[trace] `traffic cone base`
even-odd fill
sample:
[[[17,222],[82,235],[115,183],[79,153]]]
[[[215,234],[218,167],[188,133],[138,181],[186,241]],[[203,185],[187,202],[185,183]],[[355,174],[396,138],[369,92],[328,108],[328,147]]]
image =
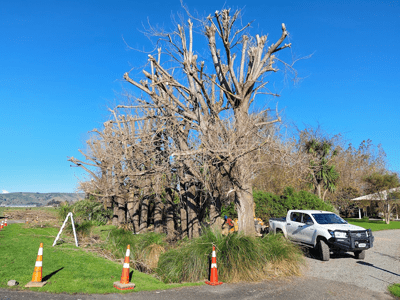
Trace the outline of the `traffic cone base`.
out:
[[[212,267],[211,270],[210,281],[205,281],[206,284],[214,286],[223,284],[223,282],[219,282],[218,279],[217,269],[216,267]]]
[[[135,284],[133,283],[126,283],[114,282],[114,287],[120,290],[133,290],[135,288]]]
[[[33,281],[29,282],[29,283],[24,286],[26,287],[43,287],[47,282],[48,281],[34,282]]]
[[[224,283],[222,282],[215,282],[205,281],[205,283],[212,286],[221,285]]]

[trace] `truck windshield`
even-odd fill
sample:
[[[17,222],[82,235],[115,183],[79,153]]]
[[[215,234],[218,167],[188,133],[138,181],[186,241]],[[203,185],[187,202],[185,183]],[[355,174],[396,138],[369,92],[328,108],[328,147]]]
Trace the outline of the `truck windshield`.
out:
[[[335,214],[317,213],[316,214],[312,214],[314,218],[318,224],[346,224],[347,222]]]

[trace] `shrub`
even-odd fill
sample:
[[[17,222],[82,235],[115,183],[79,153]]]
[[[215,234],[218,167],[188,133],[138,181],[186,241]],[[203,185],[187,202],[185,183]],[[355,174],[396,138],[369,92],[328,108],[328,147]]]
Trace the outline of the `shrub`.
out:
[[[236,218],[237,218],[237,212],[235,208],[234,202],[231,202],[231,203],[223,205],[222,204],[221,211],[221,216],[225,216],[226,215],[233,219]]]
[[[67,203],[61,206],[59,210],[59,216],[61,220],[64,220],[69,212],[73,213],[74,220],[79,223],[86,221],[92,221],[96,225],[105,225],[112,215],[112,211],[104,209],[103,204],[89,199],[85,199],[76,202],[72,204]]]
[[[266,220],[272,217],[279,217],[286,216],[288,210],[293,209],[310,209],[317,210],[334,211],[333,205],[325,202],[312,193],[305,191],[296,192],[293,188],[288,187],[284,191],[283,195],[279,196],[274,194],[262,191],[254,191],[253,195],[256,206],[256,216]]]
[[[257,281],[265,279],[280,273],[287,275],[299,274],[299,263],[301,260],[301,252],[298,247],[280,236],[272,235],[268,235],[263,238],[245,236],[235,233],[224,236],[218,231],[213,231],[210,229],[206,229],[201,237],[183,242],[176,248],[161,254],[156,272],[164,282],[195,282],[207,278],[211,261],[212,245],[216,245],[217,253],[218,276],[221,280],[227,282],[244,281]]]

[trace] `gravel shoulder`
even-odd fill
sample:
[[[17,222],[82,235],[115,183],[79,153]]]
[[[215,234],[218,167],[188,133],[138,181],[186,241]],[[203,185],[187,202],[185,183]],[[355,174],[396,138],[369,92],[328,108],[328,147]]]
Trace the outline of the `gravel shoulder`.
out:
[[[386,230],[373,233],[375,238],[374,246],[366,251],[366,256],[364,260],[355,259],[351,252],[340,255],[331,255],[331,260],[324,262],[310,257],[306,257],[307,268],[303,272],[304,276],[312,278],[326,279],[353,285],[376,292],[383,292],[387,291],[387,286],[394,283],[400,283],[400,230]]]

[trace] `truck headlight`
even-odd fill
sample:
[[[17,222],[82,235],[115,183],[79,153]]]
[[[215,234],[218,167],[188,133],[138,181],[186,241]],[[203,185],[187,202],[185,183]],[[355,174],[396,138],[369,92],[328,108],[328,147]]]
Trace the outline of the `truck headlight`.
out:
[[[347,237],[347,233],[345,232],[335,231],[335,237],[338,238],[345,238]]]

